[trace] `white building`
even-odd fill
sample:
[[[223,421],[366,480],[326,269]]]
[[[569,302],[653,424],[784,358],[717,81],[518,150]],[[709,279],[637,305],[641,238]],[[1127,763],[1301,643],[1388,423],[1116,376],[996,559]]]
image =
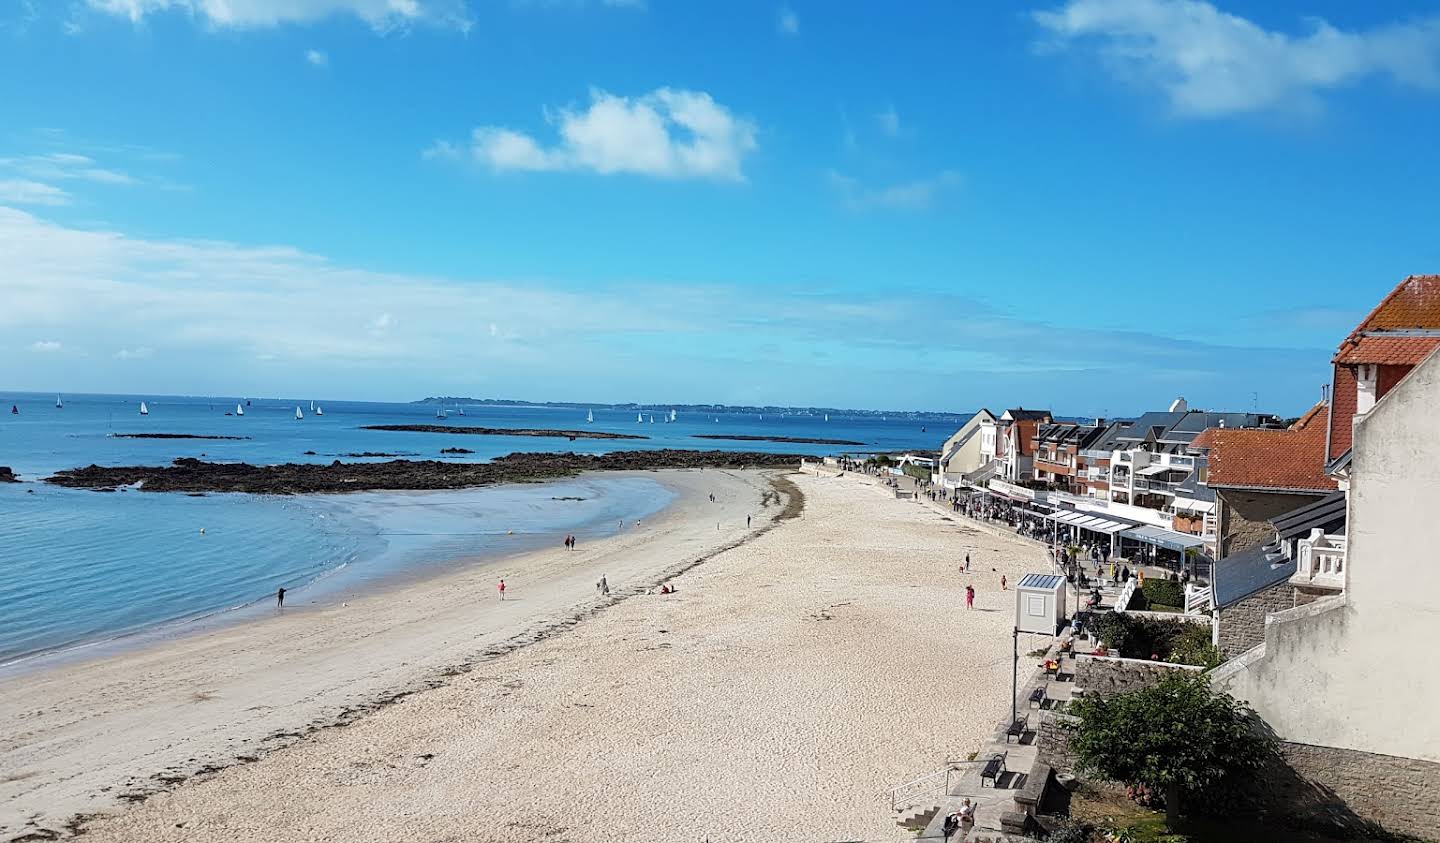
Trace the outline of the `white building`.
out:
[[[942,445],[937,467],[937,482],[948,487],[959,486],[962,480],[974,475],[988,465],[994,458],[994,430],[995,416],[987,409],[982,408]],[[990,432],[990,447],[987,451],[984,444],[986,431]]]

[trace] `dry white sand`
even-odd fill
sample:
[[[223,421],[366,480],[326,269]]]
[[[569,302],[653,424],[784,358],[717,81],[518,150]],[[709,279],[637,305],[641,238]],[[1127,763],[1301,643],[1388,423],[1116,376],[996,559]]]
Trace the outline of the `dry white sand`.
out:
[[[796,477],[808,500],[803,516],[719,555],[682,577],[677,596],[634,596],[563,632],[479,665],[441,687],[415,694],[346,726],[323,731],[252,763],[200,777],[88,829],[96,841],[306,840],[319,841],[465,840],[472,841],[899,839],[883,791],[977,748],[1008,712],[1013,596],[999,591],[999,576],[1046,569],[1039,548],[951,520],[915,501],[899,501],[870,478]],[[975,612],[962,606],[966,581],[979,590]],[[976,571],[966,577],[956,567],[968,549]],[[174,697],[193,694],[199,685],[165,688]],[[175,739],[182,740],[188,724],[175,723]]]

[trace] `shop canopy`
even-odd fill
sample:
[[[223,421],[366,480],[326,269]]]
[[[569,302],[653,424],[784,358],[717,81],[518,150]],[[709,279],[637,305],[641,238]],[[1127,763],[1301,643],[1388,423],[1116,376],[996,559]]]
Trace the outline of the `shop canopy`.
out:
[[[1077,527],[1111,535],[1118,533],[1133,526],[1132,524],[1119,522],[1102,517],[1076,511],[1060,511],[1047,516],[1061,524]]]
[[[1153,545],[1157,547],[1183,552],[1190,547],[1204,546],[1204,541],[1199,537],[1149,525],[1141,525],[1121,532],[1122,537]]]

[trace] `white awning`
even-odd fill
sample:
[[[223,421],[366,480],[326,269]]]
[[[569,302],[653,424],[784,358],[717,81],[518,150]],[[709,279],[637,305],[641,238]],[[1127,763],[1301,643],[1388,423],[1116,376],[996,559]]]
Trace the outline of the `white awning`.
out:
[[[1203,514],[1207,514],[1213,512],[1215,507],[1215,502],[1211,501],[1202,501],[1180,498],[1176,498],[1174,502],[1175,508]]]
[[[1199,537],[1149,525],[1144,525],[1124,530],[1122,536],[1163,548],[1180,551],[1193,547],[1204,546],[1204,541]]]
[[[1152,465],[1135,470],[1135,474],[1142,476],[1154,476],[1169,471],[1180,471],[1189,469],[1170,465]]]

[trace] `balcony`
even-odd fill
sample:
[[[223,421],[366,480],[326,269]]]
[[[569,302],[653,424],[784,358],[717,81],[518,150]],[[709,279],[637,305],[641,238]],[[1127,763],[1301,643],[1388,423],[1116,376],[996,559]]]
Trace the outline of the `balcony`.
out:
[[[1308,537],[1299,540],[1297,548],[1297,569],[1290,581],[1292,585],[1339,590],[1344,589],[1347,537],[1339,535],[1328,535],[1318,528],[1313,530]]]
[[[1136,478],[1133,485],[1136,491],[1148,491],[1152,493],[1173,495],[1181,483],[1175,482],[1160,481],[1148,478]]]

